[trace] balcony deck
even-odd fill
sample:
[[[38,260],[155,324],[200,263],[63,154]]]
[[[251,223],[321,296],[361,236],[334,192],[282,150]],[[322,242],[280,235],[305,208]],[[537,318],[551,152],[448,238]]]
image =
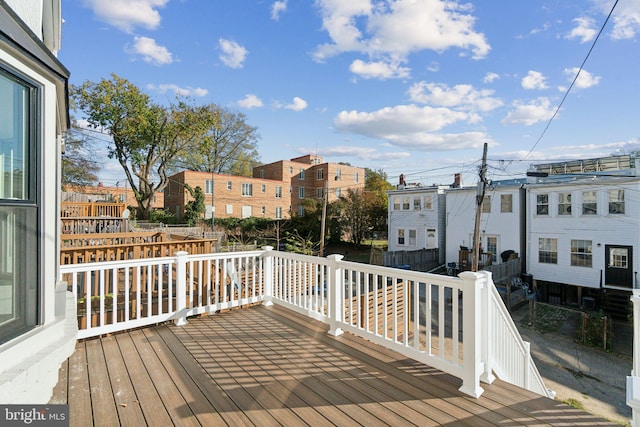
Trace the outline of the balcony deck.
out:
[[[103,425],[139,426],[144,425],[261,425],[327,425],[403,425],[489,426],[542,425],[603,426],[615,424],[499,380],[483,385],[485,392],[476,400],[458,391],[461,380],[347,333],[336,338],[326,335],[326,325],[277,306],[228,310],[216,315],[190,318],[188,324],[180,327],[170,324],[132,330],[97,339],[79,341],[75,353],[63,367],[51,403],[69,403],[70,426]]]

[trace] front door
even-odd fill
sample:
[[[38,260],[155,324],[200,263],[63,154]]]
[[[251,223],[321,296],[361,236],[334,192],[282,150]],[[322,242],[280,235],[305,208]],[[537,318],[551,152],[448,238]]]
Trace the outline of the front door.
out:
[[[633,288],[632,255],[632,246],[605,245],[605,263],[606,267],[605,274],[605,285],[610,286],[618,286],[622,287]]]

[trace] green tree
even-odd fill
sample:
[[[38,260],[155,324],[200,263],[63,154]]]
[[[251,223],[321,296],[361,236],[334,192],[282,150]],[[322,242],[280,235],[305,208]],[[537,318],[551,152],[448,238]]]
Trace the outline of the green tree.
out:
[[[367,233],[371,228],[371,219],[369,215],[370,211],[367,198],[362,190],[356,189],[349,189],[344,196],[340,198],[339,204],[341,208],[340,223],[342,226],[342,231],[348,236],[349,240],[356,247],[360,246]]]
[[[367,168],[365,171],[365,196],[367,200],[367,206],[371,229],[378,231],[385,231],[388,213],[388,200],[387,191],[394,189],[393,185],[387,181],[387,174],[382,170],[372,170]]]
[[[194,226],[200,219],[202,215],[205,211],[204,194],[201,187],[197,185],[194,190],[190,185],[186,184],[185,183],[185,187],[189,193],[193,200],[188,201],[186,205],[183,218],[189,226]]]
[[[72,89],[72,97],[92,128],[104,130],[111,136],[112,142],[109,146],[109,157],[117,159],[124,171],[137,202],[137,217],[141,219],[149,219],[153,197],[155,193],[163,190],[168,184],[168,165],[188,148],[197,147],[204,136],[215,128],[218,122],[216,112],[205,106],[193,106],[179,98],[167,108],[156,104],[136,86],[125,79],[113,74],[110,79],[103,79],[97,83],[88,81],[77,87]]]
[[[244,114],[221,107],[211,103],[207,108],[213,114],[219,118],[218,126],[210,128],[202,138],[199,144],[179,154],[172,162],[171,167],[176,171],[186,169],[203,172],[224,173],[245,176],[252,176],[253,165],[258,163],[259,155],[257,151],[257,143],[259,139],[257,128],[249,125]]]

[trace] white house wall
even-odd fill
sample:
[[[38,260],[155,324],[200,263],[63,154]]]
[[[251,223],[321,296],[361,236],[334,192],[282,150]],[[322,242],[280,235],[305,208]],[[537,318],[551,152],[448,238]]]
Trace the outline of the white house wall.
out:
[[[584,183],[575,182],[564,185],[553,185],[547,184],[530,187],[527,191],[529,209],[527,221],[529,229],[528,252],[528,269],[535,279],[594,288],[600,287],[601,273],[604,281],[605,259],[605,244],[633,246],[632,261],[635,272],[640,266],[640,257],[638,245],[640,235],[639,212],[640,198],[638,180],[632,179],[617,183],[592,181]],[[592,268],[571,266],[571,243],[572,239],[592,241]],[[538,243],[540,238],[557,238],[557,264],[540,263]],[[625,189],[625,214],[609,214],[608,190]],[[582,191],[597,191],[597,215],[582,215]],[[572,215],[558,215],[558,194],[564,192],[572,192]],[[549,194],[549,215],[536,215],[537,194]]]
[[[481,220],[480,234],[483,250],[487,250],[487,237],[497,237],[496,261],[501,263],[500,254],[506,250],[520,251],[520,215],[519,188],[514,186],[506,188],[487,189],[485,195],[490,198],[490,212],[482,213]],[[472,240],[475,226],[477,188],[470,188],[451,189],[446,192],[446,263],[458,262],[460,245],[472,249],[473,244]],[[512,205],[511,212],[501,212],[501,197],[504,193],[512,195]]]
[[[388,245],[389,251],[409,251],[423,249],[437,248],[440,241],[440,230],[438,213],[440,208],[441,199],[438,190],[431,187],[392,191],[388,192]],[[427,242],[427,230],[435,230],[435,236],[432,244]],[[405,230],[405,244],[398,243],[399,230]],[[415,230],[416,234],[415,245],[409,239],[409,230]],[[425,208],[424,203],[425,196],[431,196],[431,208]],[[401,200],[400,209],[394,209],[394,201],[398,196]],[[403,206],[402,202],[406,197],[410,201],[407,209]],[[420,208],[416,210],[415,200],[420,200]]]

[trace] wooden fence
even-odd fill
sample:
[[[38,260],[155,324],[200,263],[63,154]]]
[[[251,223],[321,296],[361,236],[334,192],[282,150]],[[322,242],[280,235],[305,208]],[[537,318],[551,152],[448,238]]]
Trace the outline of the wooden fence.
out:
[[[382,265],[389,267],[401,267],[408,266],[409,270],[426,272],[438,267],[439,263],[438,254],[438,249],[420,249],[422,250],[408,251],[404,251],[382,252]]]
[[[126,205],[123,203],[85,202],[61,202],[61,217],[109,217],[122,218]]]

